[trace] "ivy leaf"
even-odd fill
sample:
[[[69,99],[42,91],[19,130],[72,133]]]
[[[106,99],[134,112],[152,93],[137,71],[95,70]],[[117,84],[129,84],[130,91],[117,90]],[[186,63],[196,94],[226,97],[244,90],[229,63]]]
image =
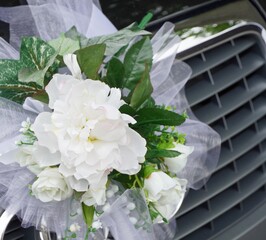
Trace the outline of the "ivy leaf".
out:
[[[18,60],[0,60],[0,96],[7,99],[14,101],[18,103],[23,103],[23,102],[26,97],[30,96],[38,90],[35,85],[22,83],[18,81],[18,71],[25,65]]]
[[[130,103],[130,106],[136,109],[140,107],[147,99],[149,99],[153,91],[153,88],[150,79],[149,70],[147,66],[140,80],[137,84],[133,92]]]
[[[19,81],[27,83],[34,82],[40,86],[44,87],[44,80],[46,75],[47,75],[50,77],[53,75],[48,75],[49,74],[48,70],[54,63],[56,59],[57,54],[54,54],[54,55],[50,57],[49,61],[47,62],[45,68],[44,66],[41,70],[37,70],[32,68],[24,68],[19,71],[18,76]]]
[[[102,44],[102,43],[106,44],[106,48],[105,55],[113,55],[118,52],[121,48],[129,44],[132,40],[134,38],[138,36],[150,35],[152,33],[142,30],[138,29],[136,23],[134,23],[129,26],[114,33],[109,35],[101,36],[88,39],[85,38],[81,36],[81,47],[89,46],[97,44]]]
[[[89,228],[90,226],[91,228],[93,221],[94,214],[95,210],[95,207],[93,206],[87,206],[86,204],[82,203],[82,207],[83,215],[85,222]]]
[[[19,81],[17,81],[18,77],[17,78],[18,72],[24,65],[18,60],[0,60],[0,84],[15,84]]]
[[[35,37],[27,37],[22,39],[21,47],[20,52],[20,61],[24,63],[27,67],[32,68],[39,70],[43,69],[46,66],[50,59],[56,52],[54,48],[44,41]]]
[[[111,87],[122,88],[123,84],[124,72],[124,66],[122,62],[118,59],[114,57],[109,61],[107,68],[106,80],[107,84]]]
[[[79,65],[81,69],[85,74],[88,78],[96,80],[98,77],[98,72],[103,61],[105,49],[106,48],[105,44],[97,44],[79,50],[76,52]]]
[[[179,152],[174,150],[158,149],[149,149],[144,157],[148,159],[153,158],[173,158],[179,156],[180,154]]]
[[[74,53],[76,50],[80,49],[79,39],[74,40],[70,38],[66,37],[66,35],[65,34],[61,34],[61,35],[59,38],[52,40],[48,42],[50,46],[51,46],[55,49],[58,54],[62,56],[70,53]]]
[[[127,52],[124,60],[125,72],[124,87],[126,87],[132,90],[140,80],[142,77],[144,72],[147,71],[149,72],[151,68],[152,62],[152,48],[149,37],[146,37],[134,44],[132,46]]]
[[[186,119],[185,117],[174,112],[163,109],[157,108],[142,108],[137,112],[137,116],[135,118],[137,122],[133,127],[145,124],[154,124],[170,126],[178,126],[182,124]]]
[[[44,77],[46,73],[50,67],[57,71],[57,66],[51,66],[55,64],[55,59],[57,54],[54,48],[44,41],[35,37],[29,37],[23,38],[20,51],[20,62],[25,66],[26,70],[21,70],[19,77],[19,81],[24,82],[33,82],[38,84],[39,86],[44,87]]]

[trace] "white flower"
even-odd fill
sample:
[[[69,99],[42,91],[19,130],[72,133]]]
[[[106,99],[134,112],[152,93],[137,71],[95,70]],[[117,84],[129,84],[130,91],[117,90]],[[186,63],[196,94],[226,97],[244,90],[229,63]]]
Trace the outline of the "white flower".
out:
[[[83,194],[81,198],[81,202],[84,202],[87,206],[91,206],[96,204],[99,205],[103,205],[106,201],[106,189],[107,188],[98,186],[96,189],[94,189],[90,187],[87,192]]]
[[[77,57],[75,54],[65,54],[63,58],[64,62],[67,66],[73,76],[74,77],[78,79],[82,79],[82,74],[78,64]]]
[[[58,168],[45,168],[40,174],[38,174],[37,179],[32,185],[32,193],[35,197],[43,202],[57,201],[61,201],[65,199],[70,197],[73,193],[73,191],[69,185],[66,179],[59,173]]]
[[[92,224],[92,228],[97,229],[98,229],[102,228],[102,224],[98,219],[96,222],[95,220]]]
[[[187,181],[183,179],[172,178],[162,171],[154,172],[148,178],[144,180],[144,189],[148,194],[147,198],[148,202],[152,202],[155,207],[162,215],[165,219],[170,219],[182,202],[185,192]],[[156,220],[160,221],[162,218],[160,217]]]
[[[32,145],[22,145],[18,147],[18,150],[16,158],[19,163],[21,167],[26,167],[35,174],[37,175],[46,167],[52,166],[56,165],[60,163],[60,155],[58,152],[54,153],[52,153],[46,148],[39,145],[37,141]]]
[[[95,189],[98,185],[102,185],[106,184],[108,174],[114,169],[122,173],[131,175],[137,173],[140,169],[146,153],[146,141],[136,132],[129,127],[129,123],[135,123],[134,119],[128,115],[120,113],[119,109],[124,103],[121,99],[121,91],[115,88],[111,88],[103,82],[91,80],[78,80],[72,76],[56,74],[46,88],[49,98],[49,107],[53,109],[53,112],[44,112],[39,114],[32,126],[33,131],[34,131],[40,145],[47,148],[53,153],[59,151],[61,155],[61,162],[59,170],[64,176],[68,178],[73,189],[78,191],[83,190],[89,186]]]
[[[194,151],[194,147],[192,146],[187,146],[180,144],[174,143],[175,147],[170,149],[170,150],[174,150],[179,152],[180,154],[179,156],[172,158],[164,158],[164,161],[167,166],[169,171],[176,174],[177,173],[183,170],[183,169],[186,165],[188,156]]]
[[[73,233],[77,232],[81,230],[81,226],[77,223],[72,223],[74,224],[71,224],[69,228],[70,232],[74,232]]]

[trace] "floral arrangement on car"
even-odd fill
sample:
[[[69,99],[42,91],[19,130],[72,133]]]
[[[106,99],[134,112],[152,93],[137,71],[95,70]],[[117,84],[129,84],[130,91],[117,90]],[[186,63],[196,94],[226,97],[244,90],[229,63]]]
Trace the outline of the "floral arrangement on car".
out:
[[[9,102],[14,101],[13,105],[22,104],[29,117],[22,122],[19,136],[12,150],[2,153],[0,162],[18,167],[29,175],[27,183],[23,188],[34,202],[32,211],[27,215],[32,216],[41,208],[59,207],[64,204],[67,217],[56,224],[56,216],[34,220],[41,226],[60,234],[60,230],[53,229],[52,224],[65,231],[61,234],[64,239],[78,238],[80,230],[85,228],[85,240],[100,228],[109,227],[102,224],[101,219],[107,214],[111,206],[119,199],[126,215],[135,228],[143,228],[148,232],[150,227],[146,224],[150,218],[153,223],[168,222],[180,206],[185,195],[187,180],[179,178],[175,175],[185,168],[188,155],[193,152],[193,146],[186,146],[185,133],[178,132],[176,127],[185,122],[187,117],[185,113],[177,114],[171,106],[157,105],[152,96],[153,88],[150,79],[150,72],[153,62],[153,54],[150,33],[143,30],[148,20],[144,19],[139,25],[134,24],[113,34],[89,39],[78,33],[74,27],[56,39],[47,42],[35,37],[26,37],[22,40],[19,60],[0,60],[0,96]],[[80,221],[79,215],[83,215],[83,222]]]

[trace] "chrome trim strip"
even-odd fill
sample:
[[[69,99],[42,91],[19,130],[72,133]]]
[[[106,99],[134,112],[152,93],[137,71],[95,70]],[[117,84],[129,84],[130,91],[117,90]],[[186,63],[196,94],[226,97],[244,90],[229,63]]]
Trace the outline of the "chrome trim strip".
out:
[[[15,215],[10,214],[8,211],[4,211],[0,218],[0,240],[4,240],[4,237],[6,229],[9,223],[13,217]]]

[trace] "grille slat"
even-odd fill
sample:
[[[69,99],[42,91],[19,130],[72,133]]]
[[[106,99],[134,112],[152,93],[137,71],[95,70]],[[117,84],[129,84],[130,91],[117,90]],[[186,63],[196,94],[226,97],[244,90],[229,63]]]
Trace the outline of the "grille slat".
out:
[[[246,39],[242,38],[244,39],[239,39],[237,43],[234,45],[229,44],[229,43],[219,47],[219,48],[214,51],[209,50],[211,51],[206,52],[206,57],[209,61],[204,61],[200,56],[187,60],[187,63],[192,66],[193,66],[193,69],[192,78],[203,73],[204,72],[220,64],[241,52],[242,52],[254,45],[255,43],[254,39]]]
[[[241,34],[232,35],[228,34],[227,38],[218,37],[210,40],[196,48],[188,51],[189,56],[182,55],[193,70],[193,74],[185,89],[188,101],[193,112],[200,120],[207,123],[220,133],[222,140],[222,145],[219,163],[212,176],[203,189],[197,191],[191,190],[177,215],[177,227],[176,239],[196,240],[201,239],[207,240],[214,239],[237,221],[266,201],[266,100],[266,72],[265,41],[255,32],[248,31]]]
[[[224,231],[229,227],[230,227],[230,223],[235,222],[242,218],[243,218],[249,214],[249,213],[254,211],[254,206],[257,206],[262,204],[265,203],[265,189],[263,186],[244,200],[243,201],[241,205],[238,204],[214,220],[212,225],[216,227],[211,227],[205,226],[196,231],[184,238],[181,239],[186,240],[192,240],[207,239],[224,240],[229,238],[224,238],[223,236],[219,237],[217,237],[218,234]]]
[[[189,101],[191,107],[212,96],[216,93],[223,90],[242,79],[244,77],[250,74],[261,67],[265,64],[265,60],[260,57],[256,55],[247,56],[253,60],[244,60],[242,64],[242,69],[238,66],[236,61],[232,64],[231,62],[227,65],[221,69],[217,70],[217,72],[213,73],[213,80],[215,84],[211,84],[209,80],[207,75],[201,76],[205,81],[194,81],[192,86],[187,89],[188,102]],[[225,76],[224,72],[231,73],[226,75]],[[201,89],[201,91],[197,90]]]
[[[197,208],[193,210],[177,220],[178,228],[177,237],[181,238],[187,235],[191,232],[203,226],[219,216],[240,202],[256,191],[258,189],[265,184],[266,178],[266,174],[263,174],[259,169],[251,174],[240,181],[240,185],[246,186],[239,191],[236,187],[232,187],[227,189],[217,196],[216,196],[210,200],[211,206],[211,210],[204,207]],[[193,221],[190,220],[193,219]]]
[[[244,86],[238,85],[232,89],[230,90],[232,91],[227,92],[220,97],[221,99],[222,107],[219,108],[218,104],[213,101],[205,104],[197,109],[194,110],[195,115],[201,120],[209,124],[219,119],[220,118],[236,109],[264,91],[265,91],[266,87],[266,81],[262,78],[258,76],[253,82],[250,87],[249,89],[245,89]]]
[[[262,97],[257,101],[253,101],[254,108],[254,112],[252,112],[251,108],[246,106],[241,107],[237,112],[228,117],[226,117],[227,123],[227,129],[219,124],[211,126],[220,134],[223,143],[224,142],[241,131],[249,126],[256,121],[257,121],[265,115],[266,109],[266,104],[261,103]],[[266,102],[266,99],[264,99],[264,103]]]
[[[249,129],[247,130],[239,136],[235,142],[236,144],[233,151],[231,151],[226,147],[222,145],[221,155],[216,170],[217,171],[223,167],[236,159],[247,152],[248,151],[265,139],[266,133],[266,125],[258,134],[254,131]],[[239,142],[236,141],[238,140]]]
[[[235,170],[230,166],[223,169],[212,176],[212,180],[206,184],[206,189],[209,191],[201,190],[197,191],[193,191],[189,198],[184,203],[182,207],[176,216],[178,217],[182,215],[203,203],[216,195],[220,192],[229,187],[253,171],[261,165],[266,161],[266,150],[260,154],[257,149],[252,149],[252,150],[240,158],[236,161],[237,169]],[[249,160],[252,159],[252,161]]]

